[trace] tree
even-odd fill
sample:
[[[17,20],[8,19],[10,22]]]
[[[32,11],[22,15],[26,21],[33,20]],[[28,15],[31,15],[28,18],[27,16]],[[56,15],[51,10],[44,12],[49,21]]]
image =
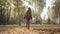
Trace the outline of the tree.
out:
[[[5,2],[4,0],[0,0],[0,8],[1,6],[0,11],[0,21],[2,24],[6,24],[3,22],[6,22],[6,15],[5,17],[6,9],[5,11],[6,7]]]
[[[60,16],[60,0],[56,0],[53,7],[51,8],[47,8],[49,9],[48,14],[49,18],[52,22],[52,23],[56,24],[60,24],[57,22],[60,21],[59,17],[60,19],[59,14]]]
[[[60,4],[60,0],[56,0],[55,5],[54,7],[53,5],[53,11],[54,9],[55,16],[58,20],[57,21],[60,21]],[[59,18],[59,19],[58,19],[58,18]],[[59,23],[60,23],[60,22],[59,22]]]

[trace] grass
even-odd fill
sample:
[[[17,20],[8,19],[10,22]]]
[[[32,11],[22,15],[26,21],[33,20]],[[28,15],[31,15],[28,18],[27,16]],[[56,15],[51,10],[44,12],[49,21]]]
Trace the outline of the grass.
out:
[[[30,26],[40,26],[40,24],[30,24]],[[26,24],[22,24],[22,26],[26,26]]]
[[[19,24],[16,24],[12,25],[0,25],[0,28],[3,27],[11,28],[16,27],[20,27]],[[49,26],[49,24],[42,24],[44,25],[38,24],[30,24],[30,26],[37,26],[35,27],[40,26]],[[21,28],[22,27],[24,26],[25,28],[26,24],[21,24]],[[50,24],[50,26],[51,26],[51,25]]]
[[[0,27],[19,27],[19,24],[15,24],[13,25],[0,25]],[[42,26],[39,24],[30,24],[30,26]],[[26,24],[21,24],[21,26],[26,26]]]
[[[30,24],[30,26],[47,26],[49,24],[42,24],[44,25],[40,24]],[[22,24],[22,26],[26,26],[26,24]]]
[[[13,28],[18,27],[18,25],[0,25],[0,28]]]

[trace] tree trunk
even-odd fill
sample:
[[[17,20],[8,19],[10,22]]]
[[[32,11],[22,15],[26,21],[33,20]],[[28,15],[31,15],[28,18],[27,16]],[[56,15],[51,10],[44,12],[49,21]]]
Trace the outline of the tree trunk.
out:
[[[20,15],[19,8],[19,4],[18,0],[17,0],[17,4],[18,12],[18,20],[21,20],[20,19]],[[19,26],[21,26],[21,22],[19,21]]]

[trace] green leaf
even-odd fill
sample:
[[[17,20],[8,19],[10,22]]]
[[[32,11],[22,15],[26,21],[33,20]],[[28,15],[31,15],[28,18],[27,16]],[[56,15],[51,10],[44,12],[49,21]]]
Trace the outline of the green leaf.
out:
[[[31,2],[29,1],[28,2],[31,6]]]

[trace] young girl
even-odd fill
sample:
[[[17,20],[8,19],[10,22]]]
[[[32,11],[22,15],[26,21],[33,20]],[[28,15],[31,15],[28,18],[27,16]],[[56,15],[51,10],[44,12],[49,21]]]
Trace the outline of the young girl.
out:
[[[29,7],[24,17],[26,20],[26,28],[29,29],[30,27],[30,19],[32,19],[32,15],[31,10]]]

